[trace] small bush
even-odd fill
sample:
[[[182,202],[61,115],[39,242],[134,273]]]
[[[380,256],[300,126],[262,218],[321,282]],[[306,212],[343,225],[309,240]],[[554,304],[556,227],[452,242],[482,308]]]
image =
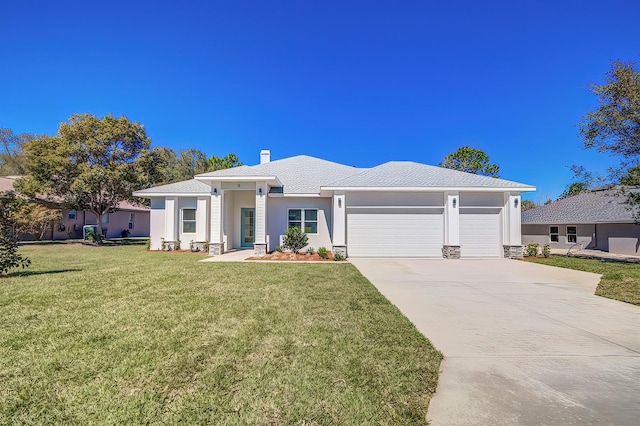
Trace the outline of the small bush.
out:
[[[308,238],[306,234],[299,227],[292,226],[287,229],[283,241],[283,248],[291,250],[295,255],[304,247],[308,244]]]
[[[344,261],[345,259],[345,257],[340,253],[334,253],[333,258],[334,261]]]
[[[326,248],[324,247],[320,247],[317,252],[319,256],[323,259],[328,259],[328,252]]]
[[[121,236],[123,238],[128,238],[130,235],[131,234],[129,230],[125,229],[123,231],[122,229]]]
[[[539,244],[535,243],[531,243],[526,246],[524,255],[528,257],[537,257],[538,253]]]
[[[206,241],[205,242],[204,241],[202,245],[203,247],[203,251],[207,253],[209,252],[209,243],[210,242]]]
[[[175,241],[174,248],[176,250],[180,250],[181,248],[181,242],[182,241],[179,240]]]
[[[542,249],[542,253],[545,258],[548,258],[550,255],[550,248],[549,244],[545,244]]]
[[[149,250],[150,250],[151,244],[151,240],[149,239],[151,238],[147,239],[145,245],[146,245],[146,249]]]
[[[309,255],[313,255],[315,253],[315,249],[312,247],[308,247],[306,251],[306,254]]]
[[[275,251],[281,253],[283,251],[281,246],[279,245],[278,244],[275,248]]]

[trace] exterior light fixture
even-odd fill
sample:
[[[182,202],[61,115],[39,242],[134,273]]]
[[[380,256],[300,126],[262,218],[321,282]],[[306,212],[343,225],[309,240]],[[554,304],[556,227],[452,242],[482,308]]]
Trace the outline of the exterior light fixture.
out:
[[[514,208],[518,208],[518,205],[519,203],[517,198],[515,198],[514,201]]]
[[[218,191],[217,188],[214,188],[213,192],[215,196],[216,194],[217,196]]]
[[[453,198],[452,202],[453,208],[456,208],[457,203],[457,199],[455,198]]]
[[[259,195],[262,195],[263,191],[262,188],[259,188]]]
[[[338,198],[338,207],[341,208],[342,206],[342,201],[341,203],[342,199],[340,198]]]

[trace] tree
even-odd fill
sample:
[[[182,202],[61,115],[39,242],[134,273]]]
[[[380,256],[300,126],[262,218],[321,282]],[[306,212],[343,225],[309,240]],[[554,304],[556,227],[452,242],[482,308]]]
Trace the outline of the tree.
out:
[[[521,210],[524,211],[532,209],[538,206],[532,201],[530,200],[522,200],[521,205]]]
[[[596,148],[599,152],[620,155],[627,159],[640,156],[640,72],[636,71],[633,62],[614,61],[606,75],[605,85],[591,85],[591,91],[598,96],[599,107],[592,111],[588,112],[584,120],[579,123],[580,135],[584,142],[585,149]]]
[[[53,209],[34,202],[22,202],[17,210],[15,224],[16,235],[25,234],[29,234],[41,241],[45,233],[49,230],[54,222],[60,221],[62,215],[60,209]]]
[[[0,273],[6,273],[12,269],[21,267],[22,268],[28,267],[31,263],[29,259],[24,257],[18,253],[18,247],[15,238],[15,213],[20,204],[20,200],[15,195],[13,191],[0,193]]]
[[[26,162],[21,148],[29,141],[35,138],[33,135],[25,133],[23,134],[15,134],[11,129],[5,128],[0,128],[0,176],[19,175],[23,175],[27,173]]]
[[[205,173],[208,172],[225,169],[242,166],[242,162],[239,162],[238,158],[235,154],[231,153],[224,157],[211,156],[206,162],[206,169]]]
[[[583,182],[573,182],[562,192],[558,198],[560,200],[568,198],[590,190],[589,185]]]
[[[109,114],[101,119],[89,114],[78,114],[71,116],[68,123],[61,123],[57,136],[41,136],[27,143],[23,146],[29,172],[27,178],[16,181],[16,188],[21,192],[32,197],[38,194],[47,194],[48,201],[61,201],[66,208],[89,211],[97,217],[98,234],[102,236],[102,217],[106,214],[116,211],[120,202],[127,200],[136,202],[131,192],[145,187],[149,179],[146,173],[149,169],[148,163],[148,152],[150,141],[143,126],[124,117],[117,118]]]
[[[620,179],[620,184],[626,186],[640,186],[640,166],[636,166],[627,170],[624,174]]]
[[[448,168],[470,173],[499,178],[499,166],[489,162],[490,160],[488,156],[484,151],[468,147],[462,147],[453,153],[446,156],[443,162],[438,165],[441,167]]]

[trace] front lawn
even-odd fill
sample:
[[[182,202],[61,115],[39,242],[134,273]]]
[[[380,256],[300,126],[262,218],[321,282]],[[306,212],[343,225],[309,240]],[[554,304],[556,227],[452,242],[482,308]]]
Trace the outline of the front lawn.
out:
[[[282,425],[425,424],[427,406],[435,389],[441,354],[350,264],[202,263],[203,254],[147,252],[139,246],[97,247],[74,245],[24,246],[20,250],[32,259],[32,268],[0,279],[0,424],[147,424],[152,423]]]
[[[546,258],[535,258],[534,262],[560,267],[602,274],[602,277],[595,294],[601,296],[638,305],[640,305],[640,265],[631,263],[613,262],[606,262],[600,260],[561,256],[553,256]]]

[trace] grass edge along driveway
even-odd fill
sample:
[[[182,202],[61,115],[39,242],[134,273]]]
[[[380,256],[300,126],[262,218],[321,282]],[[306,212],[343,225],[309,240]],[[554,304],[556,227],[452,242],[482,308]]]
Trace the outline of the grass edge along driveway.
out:
[[[596,295],[636,305],[640,305],[640,264],[596,260],[563,256],[553,255],[548,258],[544,258],[526,259],[536,263],[601,274],[602,278],[596,289]]]
[[[202,255],[148,252],[137,246],[109,247],[54,245],[21,247],[34,264],[24,272],[0,279],[0,360],[0,423],[99,423],[103,424],[192,423],[284,425],[425,424],[428,404],[435,390],[441,355],[428,340],[351,265],[201,263]]]

